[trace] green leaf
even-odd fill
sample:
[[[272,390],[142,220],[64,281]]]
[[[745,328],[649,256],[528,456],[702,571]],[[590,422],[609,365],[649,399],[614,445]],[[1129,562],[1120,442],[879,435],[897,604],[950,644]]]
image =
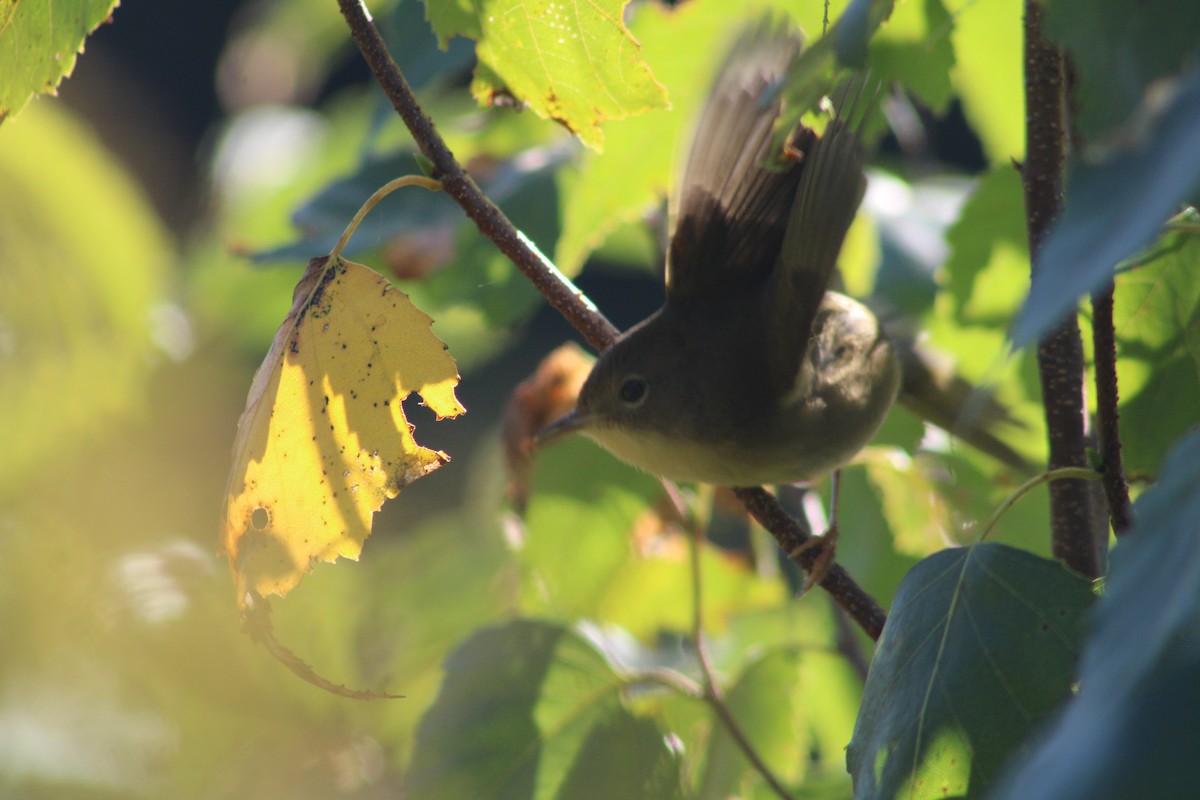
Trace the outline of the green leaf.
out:
[[[733,34],[741,24],[762,15],[762,6],[745,0],[694,0],[668,9],[659,3],[639,6],[629,25],[654,67],[655,76],[670,94],[670,111],[631,118],[606,129],[603,154],[592,150],[582,155],[577,169],[563,172],[563,234],[556,253],[557,266],[569,275],[577,273],[586,259],[621,223],[635,221],[674,189],[671,178],[680,174],[689,151],[687,138],[708,92],[716,69],[722,64]],[[782,0],[769,4],[781,12],[796,13],[795,4]],[[805,19],[806,30],[812,34],[820,30],[818,19]],[[816,5],[801,10],[810,13],[818,11]]]
[[[20,111],[34,94],[54,92],[61,81],[71,73],[86,36],[106,20],[118,4],[118,0],[4,0],[0,5],[0,122]]]
[[[554,614],[563,619],[572,620],[591,615],[615,574],[619,572],[630,555],[629,535],[638,516],[650,507],[661,490],[654,479],[625,466],[588,441],[578,438],[561,441],[539,452],[526,519],[527,533],[518,557],[527,573],[523,585],[523,607],[527,612],[541,615]]]
[[[799,778],[804,762],[797,754],[810,751],[809,731],[801,724],[805,715],[794,690],[800,679],[801,654],[796,650],[777,650],[769,652],[749,664],[738,680],[724,695],[727,708],[756,751],[777,777],[790,784]],[[709,743],[704,775],[697,793],[698,798],[727,798],[741,795],[750,778],[757,774],[726,728],[718,721]]]
[[[954,23],[940,0],[909,1],[895,5],[895,10],[870,41],[869,47],[871,75],[884,81],[895,80],[939,113],[946,108],[951,97],[950,75],[956,61],[950,34]]]
[[[1178,93],[1153,132],[1135,149],[1096,165],[1074,163],[1066,187],[1066,213],[1054,227],[1041,249],[1028,300],[1016,323],[1012,338],[1017,345],[1026,345],[1074,307],[1079,297],[1103,285],[1112,276],[1115,266],[1150,243],[1179,205],[1200,190],[1200,147],[1196,147],[1195,134],[1200,127],[1200,69],[1178,88]]]
[[[988,321],[997,326],[1005,326],[1022,299],[1028,285],[1029,266],[1023,192],[1019,173],[1010,164],[998,166],[984,175],[962,209],[958,219],[948,230],[946,237],[951,253],[945,264],[946,289],[958,321]]]
[[[1114,548],[1107,590],[1096,609],[1091,638],[1083,657],[1079,692],[1039,748],[1015,770],[995,797],[1028,800],[1075,797],[1103,800],[1137,797],[1191,797],[1200,778],[1200,761],[1196,759],[1195,716],[1200,690],[1195,678],[1200,666],[1200,538],[1197,534],[1200,505],[1200,431],[1184,439],[1167,458],[1162,480],[1135,503],[1136,528]]]
[[[956,63],[950,77],[962,103],[965,116],[978,136],[991,163],[998,166],[1010,165],[1012,160],[1023,158],[1025,147],[1023,67],[1022,60],[1022,13],[1020,0],[961,0],[950,9],[954,19],[952,37]]]
[[[539,454],[527,516],[527,534],[518,555],[527,573],[523,602],[526,612],[571,621],[584,617],[620,626],[636,636],[650,637],[664,630],[685,631],[691,625],[689,546],[687,534],[666,522],[654,505],[662,493],[656,481],[619,462],[588,441],[559,442]],[[721,628],[733,612],[776,605],[783,600],[785,589],[780,581],[759,577],[744,564],[707,545],[702,549],[705,612],[713,627]]]
[[[1048,36],[1062,43],[1069,52],[1078,77],[1075,93],[1076,125],[1086,136],[1102,135],[1125,123],[1137,125],[1134,116],[1150,83],[1174,72],[1200,54],[1200,6],[1191,0],[1162,0],[1149,4],[1133,0],[1056,0],[1046,4],[1045,28]]]
[[[477,98],[491,103],[498,95],[511,94],[532,108],[538,115],[559,122],[590,147],[601,150],[604,138],[600,125],[607,120],[624,118],[667,106],[667,95],[639,54],[640,47],[622,22],[626,0],[601,0],[587,4],[571,4],[546,0],[475,0],[469,3],[427,5],[431,21],[442,42],[459,34],[476,40],[479,62],[471,89]]]
[[[407,787],[413,800],[485,800],[489,798],[559,798],[678,797],[678,760],[664,742],[663,732],[650,720],[633,715],[621,704],[622,681],[592,644],[565,628],[542,622],[521,620],[479,631],[447,658],[441,692],[419,726]]]
[[[5,455],[0,461],[0,495],[15,490],[33,466],[60,457],[99,435],[112,432],[113,421],[139,408],[152,351],[151,313],[162,296],[165,266],[171,259],[165,231],[137,187],[85,129],[55,104],[42,104],[0,129],[0,288],[0,430]]]
[[[693,2],[669,11],[654,3],[640,7],[631,24],[645,51],[654,59],[656,77],[668,88],[671,100],[671,113],[655,113],[630,119],[606,131],[604,153],[589,151],[581,155],[577,169],[562,172],[563,210],[563,232],[556,254],[557,266],[570,276],[577,273],[590,253],[599,247],[620,223],[637,219],[669,192],[673,164],[681,164],[687,153],[681,134],[683,127],[693,121],[705,97],[712,70],[719,64],[729,23],[729,10],[713,3]],[[674,45],[683,39],[697,46],[682,48]]]
[[[921,562],[905,580],[897,594],[873,662],[847,760],[857,796],[886,797],[978,795],[1025,736],[1070,694],[1070,685],[1082,638],[1082,620],[1092,598],[1091,585],[1053,562],[1002,545],[986,544],[970,548],[943,551]]]
[[[1127,470],[1134,475],[1155,475],[1168,449],[1186,430],[1200,422],[1200,409],[1193,403],[1181,403],[1178,398],[1200,396],[1200,283],[1196,279],[1196,265],[1200,263],[1200,236],[1183,231],[1171,231],[1157,244],[1153,261],[1117,275],[1114,297],[1114,325],[1117,335],[1121,422],[1124,431],[1123,456]]]

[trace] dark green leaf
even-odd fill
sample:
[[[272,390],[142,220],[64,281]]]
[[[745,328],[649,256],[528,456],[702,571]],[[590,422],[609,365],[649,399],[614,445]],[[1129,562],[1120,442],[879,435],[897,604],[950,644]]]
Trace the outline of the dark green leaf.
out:
[[[1191,0],[1160,0],[1150,3],[1133,0],[1055,0],[1047,4],[1045,27],[1048,35],[1062,43],[1070,53],[1078,78],[1075,101],[1077,105],[1076,125],[1088,136],[1102,135],[1118,125],[1135,123],[1132,119],[1151,82],[1176,71],[1200,52],[1200,5]]]
[[[359,208],[377,189],[397,177],[422,171],[414,151],[407,149],[381,156],[368,156],[353,174],[332,182],[294,212],[293,221],[303,237],[291,243],[252,254],[256,262],[294,260],[329,251]],[[349,257],[373,249],[390,240],[441,225],[458,225],[463,219],[461,210],[450,198],[410,187],[392,193],[380,203],[343,252]],[[540,184],[541,191],[552,190],[551,175],[567,157],[567,149],[561,148],[531,150],[525,157],[502,162],[480,182],[481,188],[495,202],[501,205],[533,184]],[[539,197],[542,210],[555,204]],[[542,213],[537,220],[550,215]]]
[[[678,763],[655,724],[629,713],[619,700],[623,683],[592,644],[564,628],[547,623],[523,620],[480,630],[446,659],[446,678],[435,702],[421,722],[411,762],[408,795],[416,800],[472,800],[552,798],[674,797],[678,795]]]
[[[1132,797],[1175,798],[1191,797],[1200,779],[1200,752],[1195,734],[1195,710],[1200,702],[1200,684],[1194,679],[1200,669],[1200,458],[1200,431],[1185,438],[1167,459],[1161,482],[1142,496],[1135,505],[1137,528],[1113,550],[1108,588],[1096,609],[1093,634],[1082,659],[1081,691],[1034,754],[1009,779],[995,797],[1016,800],[1086,797],[1090,800],[1121,800]]]
[[[1105,284],[1118,264],[1149,244],[1178,206],[1200,189],[1200,147],[1196,147],[1196,131],[1200,129],[1200,69],[1178,87],[1178,94],[1152,134],[1136,149],[1098,164],[1074,164],[1066,188],[1066,211],[1043,245],[1028,299],[1012,334],[1016,345],[1026,345],[1074,307],[1079,297]]]
[[[1069,696],[1071,678],[1081,644],[1082,617],[1092,598],[1090,585],[1057,564],[1002,545],[986,544],[971,548],[943,551],[923,561],[908,575],[897,594],[870,671],[863,702],[848,753],[848,765],[855,782],[856,796],[873,798],[978,795],[1033,726]]]

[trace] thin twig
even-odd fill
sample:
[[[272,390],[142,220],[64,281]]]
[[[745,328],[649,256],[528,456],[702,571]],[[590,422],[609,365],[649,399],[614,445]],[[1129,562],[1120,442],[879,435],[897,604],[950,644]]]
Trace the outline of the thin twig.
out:
[[[1025,0],[1026,160],[1022,167],[1030,256],[1034,271],[1045,236],[1062,210],[1062,184],[1065,159],[1063,59],[1059,49],[1045,40],[1042,29],[1042,0]],[[1075,315],[1069,315],[1038,341],[1037,356],[1048,432],[1050,468],[1086,467],[1085,438],[1084,366],[1081,336]],[[1086,480],[1062,480],[1050,484],[1052,551],[1074,571],[1093,578],[1099,575],[1100,566],[1092,518],[1092,494]]]
[[[538,291],[598,350],[607,349],[616,339],[618,331],[580,291],[515,227],[495,204],[484,194],[456,160],[429,117],[420,106],[411,88],[391,56],[380,34],[368,16],[360,0],[337,0],[355,42],[379,84],[409,129],[422,153],[434,166],[434,178],[441,181],[444,191],[459,204],[486,237],[524,273]]]
[[[605,350],[617,339],[618,331],[596,308],[506,217],[463,170],[419,104],[359,0],[337,0],[357,46],[385,94],[406,124],[425,157],[434,165],[434,177],[440,181],[445,192],[459,204],[478,227],[527,277],[557,310],[598,350]],[[877,639],[885,616],[877,602],[858,586],[841,567],[834,564],[822,585],[873,639]],[[784,550],[790,552],[803,541],[804,535],[796,536],[797,525],[765,490],[758,489],[747,509],[780,543],[791,542]]]
[[[1100,445],[1102,481],[1114,533],[1120,537],[1132,529],[1134,518],[1121,451],[1122,445],[1120,435],[1118,404],[1118,383],[1116,369],[1116,352],[1113,319],[1114,286],[1111,280],[1105,289],[1094,294],[1092,299],[1093,317],[1092,325],[1097,405],[1098,432]]]
[[[729,734],[745,757],[782,800],[794,800],[792,795],[758,753],[725,701],[722,690],[716,679],[704,634],[704,627],[701,557],[705,540],[704,528],[689,511],[674,482],[663,479],[662,483],[681,520],[685,521],[693,534],[690,551],[690,563],[693,591],[693,641],[701,675],[704,698],[714,710]]]

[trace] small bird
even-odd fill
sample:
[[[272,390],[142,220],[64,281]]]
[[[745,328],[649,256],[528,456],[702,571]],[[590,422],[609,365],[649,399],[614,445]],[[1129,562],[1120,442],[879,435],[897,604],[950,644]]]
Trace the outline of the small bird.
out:
[[[742,486],[815,480],[848,461],[868,442],[892,406],[901,379],[895,352],[874,315],[861,303],[827,289],[842,244],[865,189],[858,139],[845,120],[833,119],[821,138],[802,125],[794,134],[789,155],[771,150],[779,111],[778,83],[799,48],[798,36],[765,23],[745,33],[733,47],[701,117],[684,175],[667,261],[668,282],[665,306],[619,338],[596,362],[572,411],[542,430],[541,439],[575,431],[584,433],[625,461],[669,479]]]
[[[621,336],[597,361],[582,388],[574,409],[542,430],[539,440],[581,431],[627,463],[664,478],[741,486],[818,480],[852,459],[878,430],[896,397],[901,378],[896,352],[874,314],[858,301],[828,290],[842,244],[865,191],[859,137],[839,111],[820,137],[803,125],[796,129],[787,148],[773,148],[775,123],[780,113],[779,83],[800,50],[800,36],[773,22],[763,22],[743,33],[734,44],[702,112],[682,180],[667,257],[668,287],[663,308]]]

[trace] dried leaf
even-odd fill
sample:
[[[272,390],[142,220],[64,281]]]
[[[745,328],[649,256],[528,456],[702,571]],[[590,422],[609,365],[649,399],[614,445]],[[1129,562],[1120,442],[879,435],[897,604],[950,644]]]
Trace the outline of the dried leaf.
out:
[[[572,409],[594,361],[571,343],[562,345],[544,358],[534,375],[516,387],[506,409],[503,431],[506,459],[509,473],[508,496],[518,511],[523,511],[528,501],[528,487],[533,461],[533,439],[537,432],[548,423]]]
[[[370,530],[373,513],[405,486],[449,461],[447,454],[417,445],[401,404],[414,391],[440,419],[464,413],[453,391],[459,379],[454,361],[430,329],[431,320],[383,277],[363,265],[336,258],[314,258],[294,292],[294,303],[252,385],[234,449],[234,464],[227,488],[223,541],[237,584],[239,603],[244,611],[253,595],[284,594],[297,585],[315,562],[357,557]]]

